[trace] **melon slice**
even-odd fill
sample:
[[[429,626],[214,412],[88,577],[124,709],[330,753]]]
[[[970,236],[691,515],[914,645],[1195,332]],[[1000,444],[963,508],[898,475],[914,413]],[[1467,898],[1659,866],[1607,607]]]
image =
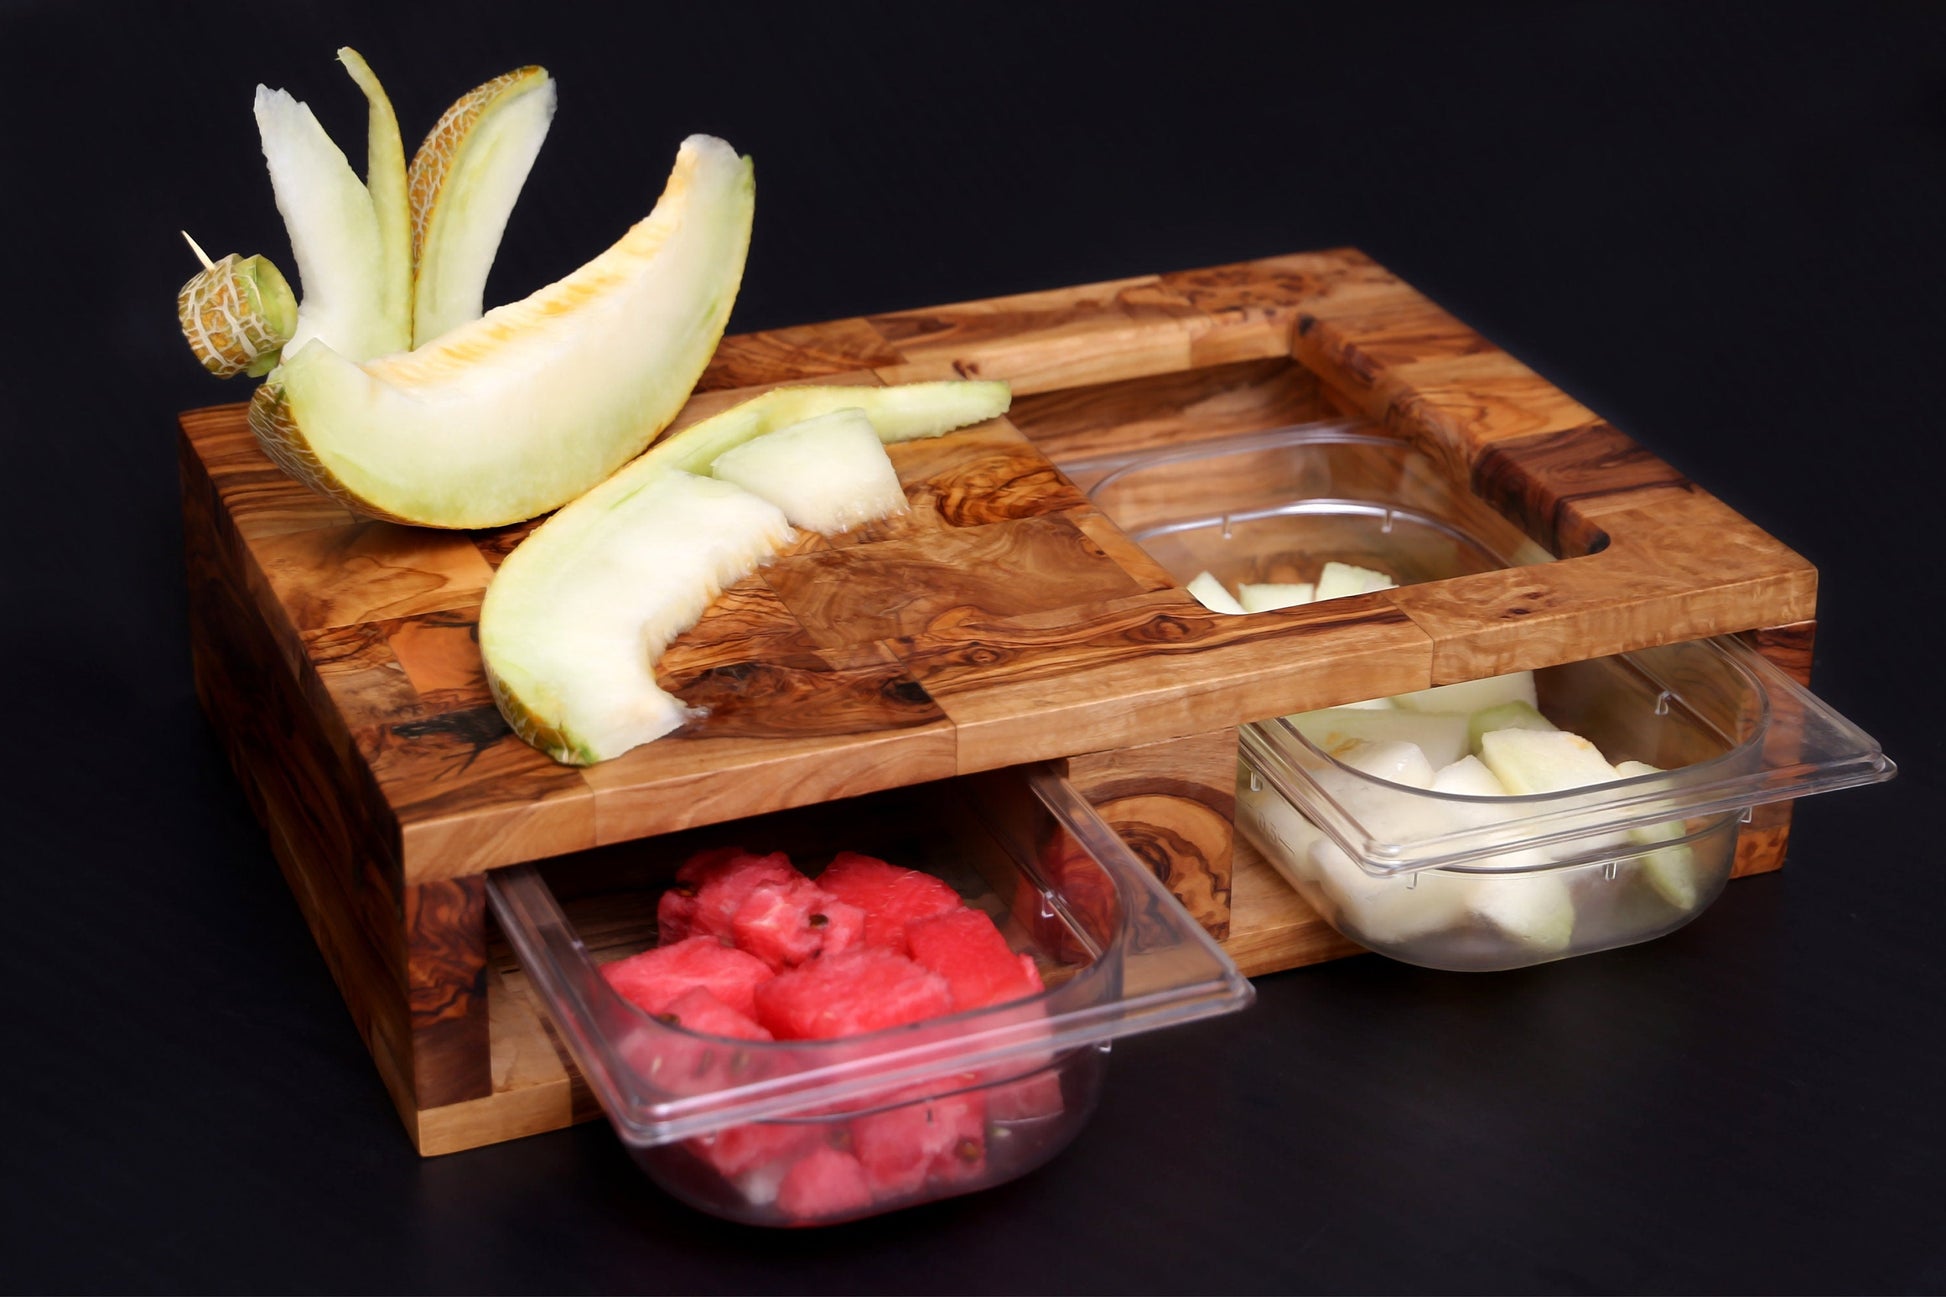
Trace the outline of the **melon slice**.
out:
[[[1335,707],[1293,715],[1288,720],[1302,735],[1327,753],[1341,757],[1344,750],[1356,742],[1402,742],[1418,746],[1429,765],[1426,783],[1430,782],[1431,771],[1451,764],[1466,754],[1467,717],[1409,712],[1391,708]]]
[[[479,626],[494,695],[517,732],[560,762],[586,765],[673,731],[696,714],[654,681],[653,664],[670,640],[693,624],[718,594],[788,542],[793,532],[777,508],[729,483],[684,473],[660,474],[609,512],[610,528],[557,532],[555,544],[529,552],[532,537],[504,562],[488,591]],[[568,552],[549,563],[550,549]]]
[[[402,149],[396,161],[399,184],[393,188],[396,123],[380,89],[353,51],[340,51],[370,100],[372,172],[380,193],[397,202],[398,211],[381,213],[373,195],[306,105],[282,90],[257,87],[254,111],[276,203],[287,227],[300,285],[298,316],[284,355],[294,355],[314,340],[352,363],[407,349],[410,339],[408,251],[400,240],[405,231]],[[391,122],[390,142],[384,138],[384,122]]]
[[[1592,742],[1578,735],[1562,730],[1497,729],[1481,736],[1479,756],[1511,795],[1544,794],[1611,782],[1619,777]]]
[[[1293,606],[1300,606],[1314,601],[1316,589],[1315,583],[1243,583],[1238,586],[1237,601],[1246,612],[1258,612]]]
[[[1628,838],[1638,846],[1652,848],[1640,857],[1641,868],[1651,886],[1669,904],[1685,912],[1695,908],[1699,897],[1699,872],[1697,856],[1691,845],[1677,841],[1687,835],[1688,828],[1684,821],[1675,820],[1637,827],[1628,831]],[[1615,764],[1616,775],[1626,779],[1661,773],[1660,768],[1638,761],[1626,760]],[[1677,845],[1660,845],[1673,842]]]
[[[1506,730],[1553,731],[1559,729],[1539,711],[1532,703],[1515,699],[1485,707],[1472,714],[1467,723],[1467,750],[1479,756],[1484,735],[1495,731]]]
[[[1320,602],[1331,599],[1392,588],[1396,585],[1392,577],[1385,573],[1351,564],[1335,561],[1324,563],[1315,586],[1314,599]]]
[[[1534,675],[1530,670],[1511,673],[1439,686],[1394,696],[1392,701],[1399,707],[1412,711],[1449,714],[1470,714],[1509,702],[1523,702],[1529,709],[1538,707]]]
[[[1242,615],[1247,611],[1214,574],[1206,570],[1200,573],[1187,584],[1186,590],[1209,610],[1226,615]]]
[[[487,278],[513,208],[551,125],[557,101],[556,85],[543,68],[529,66],[496,77],[463,96],[442,115],[414,155],[409,172],[413,307],[413,346],[419,346],[481,316]]]
[[[882,441],[862,409],[849,408],[808,419],[753,439],[718,456],[711,475],[734,483],[780,507],[793,525],[830,536],[907,510],[907,500]]]
[[[694,621],[718,592],[784,543],[790,532],[781,511],[732,484],[701,477],[724,451],[777,428],[844,407],[863,408],[882,441],[930,436],[1005,413],[1011,396],[1004,382],[934,382],[887,388],[809,387],[777,389],[681,430],[551,517],[508,556],[490,584],[479,618],[479,639],[487,676],[502,714],[522,738],[563,763],[587,764],[613,757],[678,727],[691,713],[653,681],[653,661],[671,637]]]
[[[684,143],[656,209],[608,250],[555,284],[460,327],[413,351],[370,359],[340,350],[323,336],[285,347],[284,362],[258,391],[250,409],[251,425],[267,453],[299,480],[362,514],[429,526],[479,528],[526,520],[579,496],[640,452],[682,407],[720,338],[742,275],[754,202],[751,164],[720,140],[696,135]]]

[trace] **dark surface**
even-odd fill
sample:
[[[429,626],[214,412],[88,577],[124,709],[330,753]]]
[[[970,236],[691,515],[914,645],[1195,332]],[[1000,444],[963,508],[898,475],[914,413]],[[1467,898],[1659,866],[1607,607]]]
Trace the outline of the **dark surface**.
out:
[[[1341,7],[763,6],[463,8],[307,3],[257,7],[0,4],[6,239],[0,413],[14,560],[6,570],[9,759],[7,1131],[0,1156],[0,1287],[85,1290],[1210,1291],[1938,1291],[1946,1287],[1937,633],[1942,256],[1946,219],[1946,18],[1938,7],[1376,6]],[[601,1125],[423,1163],[410,1147],[190,693],[172,415],[243,393],[201,376],[174,333],[170,300],[193,266],[175,231],[292,266],[257,153],[248,101],[259,78],[303,96],[358,154],[363,108],[330,59],[338,43],[357,44],[386,79],[412,143],[453,95],[519,62],[544,62],[562,83],[562,110],[505,243],[489,300],[522,294],[593,255],[651,203],[681,135],[718,132],[758,158],[760,215],[735,331],[1347,244],[1357,244],[1818,563],[1823,574],[1816,685],[1902,762],[1898,782],[1806,803],[1785,874],[1741,882],[1693,926],[1656,944],[1504,976],[1440,975],[1368,958],[1265,978],[1247,1015],[1118,1045],[1102,1110],[1069,1153],[1027,1180],[974,1197],[826,1233],[759,1235],[689,1214],[644,1181]]]

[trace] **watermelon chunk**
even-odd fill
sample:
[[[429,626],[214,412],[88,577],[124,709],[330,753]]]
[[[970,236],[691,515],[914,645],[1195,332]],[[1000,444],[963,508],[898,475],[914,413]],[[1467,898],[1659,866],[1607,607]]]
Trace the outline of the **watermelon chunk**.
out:
[[[699,985],[668,1002],[658,1016],[674,1020],[674,1024],[687,1030],[722,1037],[755,1040],[772,1040],[772,1035],[747,1015],[731,1007],[705,987]]]
[[[750,1175],[753,1182],[768,1182],[782,1177],[785,1165],[823,1141],[823,1129],[810,1123],[771,1122],[750,1122],[685,1141],[685,1147],[707,1162],[726,1178]]]
[[[907,954],[905,930],[908,923],[961,907],[959,895],[942,880],[922,872],[892,865],[880,859],[852,852],[840,852],[818,878],[818,886],[841,901],[862,909],[865,913],[864,944]]]
[[[729,941],[733,939],[733,918],[753,890],[764,883],[784,883],[803,877],[781,852],[758,856],[738,846],[698,853],[677,870],[676,882],[658,901],[658,931],[661,944],[668,945],[700,933]]]
[[[830,895],[805,876],[794,874],[790,881],[761,881],[748,893],[732,919],[732,935],[739,948],[764,960],[771,968],[780,971],[820,954],[835,954],[861,942],[866,917],[863,911]]]
[[[1065,1105],[1060,1068],[1048,1067],[1011,1081],[994,1084],[986,1090],[989,1117],[998,1124],[1032,1120],[1054,1116],[1064,1111]]]
[[[603,976],[618,993],[646,1012],[656,1014],[667,1012],[671,1003],[700,985],[736,1013],[755,1019],[754,991],[773,977],[772,969],[760,959],[730,947],[713,937],[698,935],[609,963],[602,968]]]
[[[974,1090],[882,1110],[853,1119],[850,1124],[852,1147],[878,1197],[893,1197],[917,1191],[931,1178],[952,1182],[963,1181],[985,1167],[985,1095]]]
[[[979,1008],[1024,998],[1045,989],[1032,958],[1012,951],[990,917],[980,910],[964,907],[908,923],[905,935],[912,960],[944,977],[952,990],[956,1010]]]
[[[755,1019],[780,1039],[817,1039],[841,1037],[919,1021],[952,1011],[952,992],[944,978],[896,953],[867,945],[815,959],[771,978],[755,989]]]
[[[824,1222],[861,1212],[872,1205],[874,1198],[865,1170],[857,1158],[850,1153],[828,1146],[814,1149],[797,1161],[785,1175],[778,1189],[775,1205],[785,1214],[798,1220]]]

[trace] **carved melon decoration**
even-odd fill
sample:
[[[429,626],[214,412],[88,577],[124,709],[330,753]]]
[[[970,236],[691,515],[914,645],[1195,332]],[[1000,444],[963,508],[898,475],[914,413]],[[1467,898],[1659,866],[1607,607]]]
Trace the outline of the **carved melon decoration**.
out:
[[[259,87],[256,113],[274,189],[293,246],[301,287],[294,330],[250,405],[250,423],[265,451],[297,480],[367,516],[434,527],[479,528],[524,521],[575,499],[642,451],[683,406],[723,333],[743,272],[754,206],[752,163],[718,139],[695,135],[682,144],[663,194],[651,213],[598,258],[526,299],[480,314],[485,281],[513,203],[552,120],[554,85],[540,68],[522,69],[479,87],[447,111],[407,170],[392,109],[377,81],[355,51],[341,50],[340,57],[369,100],[368,177],[362,183],[302,102]],[[275,331],[239,328],[253,339]]]

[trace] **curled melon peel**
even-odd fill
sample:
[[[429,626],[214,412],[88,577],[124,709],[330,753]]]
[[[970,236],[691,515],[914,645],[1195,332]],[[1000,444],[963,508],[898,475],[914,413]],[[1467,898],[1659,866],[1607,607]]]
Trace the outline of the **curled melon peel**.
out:
[[[277,267],[259,254],[245,259],[233,253],[214,262],[184,233],[204,268],[183,285],[178,294],[178,321],[186,340],[204,369],[221,378],[245,372],[258,377],[276,365],[281,347],[294,333],[297,311],[296,295]]]
[[[576,498],[642,451],[684,404],[722,334],[741,279],[754,207],[753,167],[721,140],[696,135],[685,141],[656,208],[611,248],[558,282],[463,325],[418,349],[358,361],[320,339],[291,346],[250,407],[250,423],[267,453],[301,482],[367,516],[436,527],[481,528],[526,520]]]
[[[707,480],[722,501],[748,500],[784,521],[781,513],[738,487],[704,478],[718,456],[757,437],[837,410],[860,408],[886,443],[934,436],[1005,413],[1011,401],[1008,386],[999,382],[936,382],[885,388],[817,386],[776,389],[675,433],[554,515],[506,557],[489,586],[480,615],[479,644],[498,709],[518,735],[559,762],[580,765],[606,760],[678,728],[692,714],[654,681],[654,661],[670,640],[696,621],[721,588],[744,575],[785,543],[791,533],[761,526],[762,511],[742,503],[690,508],[705,496],[693,483]],[[717,552],[727,543],[735,561],[697,560],[687,550]],[[683,521],[672,534],[669,518],[679,508]],[[683,536],[683,545],[668,546],[671,534]]]

